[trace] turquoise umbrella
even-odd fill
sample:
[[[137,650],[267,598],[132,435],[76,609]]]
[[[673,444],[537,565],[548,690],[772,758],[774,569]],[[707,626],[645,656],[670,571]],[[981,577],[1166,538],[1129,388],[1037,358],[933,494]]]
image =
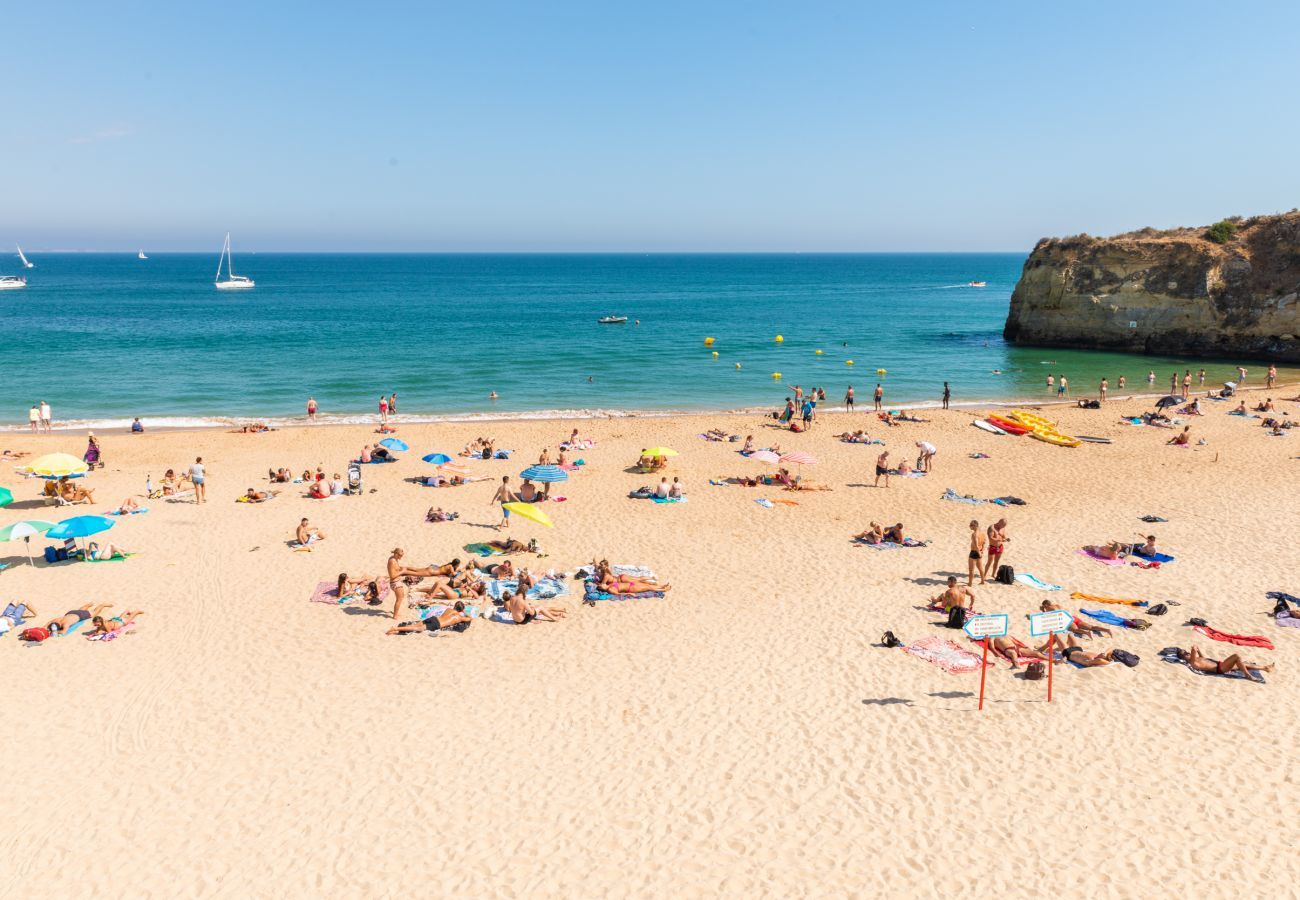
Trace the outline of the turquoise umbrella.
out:
[[[13,493],[8,489],[0,486],[0,507],[6,506],[13,501]]]
[[[410,448],[405,442],[395,438],[388,438],[378,441],[380,445],[392,451],[399,452],[406,452]]]
[[[54,539],[59,539],[87,537],[109,530],[116,524],[114,520],[106,517],[94,515],[80,515],[64,520],[48,530],[47,537]]]

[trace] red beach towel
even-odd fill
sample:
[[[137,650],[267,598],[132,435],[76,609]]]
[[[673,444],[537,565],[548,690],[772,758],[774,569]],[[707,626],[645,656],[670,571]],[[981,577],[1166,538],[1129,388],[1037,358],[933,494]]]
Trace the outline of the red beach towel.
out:
[[[906,652],[925,660],[951,674],[960,674],[979,671],[981,667],[981,657],[951,641],[937,636],[929,636],[904,648]]]
[[[1208,626],[1199,626],[1194,626],[1194,630],[1214,640],[1225,642],[1241,646],[1271,650],[1275,649],[1274,645],[1267,637],[1240,635],[1221,632]]]

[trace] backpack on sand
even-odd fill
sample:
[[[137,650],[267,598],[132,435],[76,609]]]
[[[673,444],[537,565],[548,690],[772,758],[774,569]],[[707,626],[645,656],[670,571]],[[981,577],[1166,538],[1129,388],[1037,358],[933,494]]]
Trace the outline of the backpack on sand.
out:
[[[1044,677],[1045,667],[1043,663],[1035,661],[1029,664],[1026,668],[1024,676],[1027,680],[1040,680]]]
[[[1015,583],[1015,572],[1014,568],[1008,565],[1000,565],[996,573],[995,579],[998,583],[1006,585],[1011,585]]]
[[[966,609],[961,606],[955,606],[949,609],[946,627],[953,629],[962,629],[966,622]]]

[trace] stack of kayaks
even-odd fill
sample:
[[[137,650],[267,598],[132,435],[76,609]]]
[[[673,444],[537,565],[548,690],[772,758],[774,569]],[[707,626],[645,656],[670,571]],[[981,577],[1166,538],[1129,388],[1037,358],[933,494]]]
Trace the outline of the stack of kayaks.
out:
[[[988,415],[985,420],[990,424],[1008,434],[1017,435],[1023,435],[1032,431],[1031,427],[1013,419],[1008,416],[992,415]]]
[[[1057,429],[1056,423],[1036,414],[1022,410],[1014,410],[1006,417],[1028,429],[1028,434],[1035,439],[1054,445],[1068,447],[1078,447],[1082,443],[1078,438],[1060,433]]]

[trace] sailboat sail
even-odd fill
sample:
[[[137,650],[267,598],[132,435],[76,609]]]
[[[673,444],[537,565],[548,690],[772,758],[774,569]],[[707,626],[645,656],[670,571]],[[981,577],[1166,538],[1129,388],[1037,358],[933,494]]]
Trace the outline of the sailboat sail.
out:
[[[25,256],[20,246],[16,244],[17,254],[24,268],[34,268],[34,265]]]
[[[231,246],[230,234],[227,233],[218,264],[214,285],[219,289],[245,289],[254,287],[255,283],[250,277],[237,275],[233,271],[233,261]],[[226,267],[228,277],[223,281],[221,277],[221,273],[223,262]]]

